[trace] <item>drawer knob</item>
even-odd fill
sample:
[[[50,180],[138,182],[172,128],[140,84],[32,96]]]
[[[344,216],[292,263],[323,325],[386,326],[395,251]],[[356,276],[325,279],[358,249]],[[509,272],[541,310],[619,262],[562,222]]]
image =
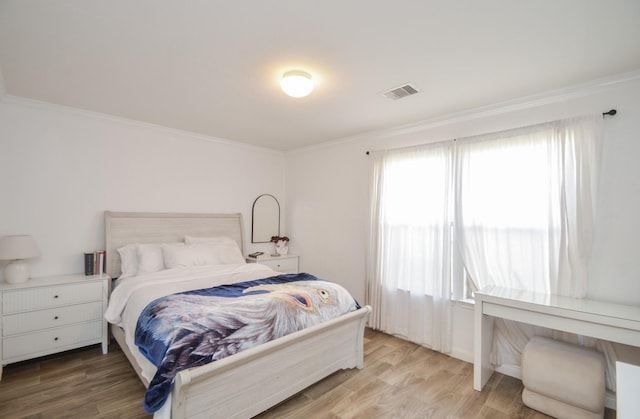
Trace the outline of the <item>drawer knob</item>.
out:
[[[56,299],[60,296],[56,295],[55,294],[54,299]]]
[[[58,341],[58,337],[56,337],[55,336],[54,341]]]
[[[59,316],[56,316],[55,315],[54,320],[58,320],[59,318]]]

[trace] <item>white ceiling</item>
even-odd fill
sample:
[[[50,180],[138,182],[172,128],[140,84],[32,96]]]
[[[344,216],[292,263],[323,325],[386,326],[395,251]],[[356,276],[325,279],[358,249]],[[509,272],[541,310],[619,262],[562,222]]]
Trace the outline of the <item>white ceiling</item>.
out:
[[[452,0],[253,0],[0,0],[0,66],[7,94],[104,113],[216,137],[285,150],[421,121],[460,111],[640,69],[640,0]],[[290,69],[308,70],[317,81],[316,90],[306,98],[293,100],[279,91],[279,75]],[[394,102],[382,97],[381,92],[410,81],[421,93]]]

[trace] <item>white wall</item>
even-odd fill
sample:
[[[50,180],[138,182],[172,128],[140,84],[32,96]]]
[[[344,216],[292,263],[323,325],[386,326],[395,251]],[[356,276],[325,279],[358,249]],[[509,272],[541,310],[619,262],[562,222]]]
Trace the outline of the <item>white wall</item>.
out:
[[[5,96],[0,105],[0,234],[33,234],[43,254],[31,264],[33,277],[83,271],[82,252],[104,247],[103,210],[138,211],[243,212],[246,238],[250,239],[251,205],[257,195],[268,192],[279,198],[283,211],[283,233],[291,236],[290,251],[301,254],[301,269],[335,281],[347,287],[359,301],[364,302],[369,160],[365,151],[440,141],[616,108],[620,114],[607,120],[600,201],[593,259],[589,273],[589,297],[640,305],[640,217],[640,166],[635,161],[640,152],[640,73],[629,75],[624,83],[616,78],[445,117],[406,127],[370,134],[284,154],[139,123]],[[472,352],[472,311],[458,304],[454,309],[454,355],[470,361]],[[246,250],[262,250],[270,245],[248,245]]]
[[[0,236],[11,234],[32,234],[39,246],[42,256],[31,263],[32,277],[83,272],[83,252],[104,248],[103,211],[243,212],[246,242],[250,240],[252,201],[263,192],[272,194],[285,204],[285,157],[283,153],[205,137],[121,119],[6,96],[0,103]],[[245,245],[247,251],[265,245]]]
[[[368,209],[369,165],[366,150],[392,148],[445,140],[496,131],[589,113],[600,113],[616,107],[618,115],[605,120],[605,142],[596,235],[588,281],[588,294],[590,298],[640,305],[640,216],[640,165],[636,162],[640,154],[640,73],[633,73],[595,82],[453,115],[411,126],[365,135],[334,143],[290,152],[287,156],[287,229],[292,235],[291,249],[301,254],[302,269],[336,280],[349,288],[360,301],[364,301],[365,256]],[[454,355],[470,360],[472,356],[472,310],[456,304],[453,315]]]

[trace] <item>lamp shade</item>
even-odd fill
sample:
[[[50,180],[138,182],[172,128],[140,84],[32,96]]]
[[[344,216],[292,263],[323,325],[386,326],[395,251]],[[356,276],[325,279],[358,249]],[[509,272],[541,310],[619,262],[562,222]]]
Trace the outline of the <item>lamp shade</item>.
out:
[[[37,257],[41,254],[32,236],[28,235],[10,235],[0,238],[0,260],[16,260]]]
[[[311,78],[311,75],[303,71],[294,70],[286,73],[283,76],[280,83],[282,90],[288,95],[295,98],[298,98],[306,96],[314,89],[314,83]]]

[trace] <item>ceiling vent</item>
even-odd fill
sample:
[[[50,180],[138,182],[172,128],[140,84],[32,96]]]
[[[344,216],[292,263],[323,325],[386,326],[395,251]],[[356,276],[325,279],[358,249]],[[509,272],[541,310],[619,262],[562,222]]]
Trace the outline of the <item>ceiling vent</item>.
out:
[[[419,92],[416,87],[408,83],[401,86],[387,90],[381,93],[386,98],[392,100],[396,100],[412,95],[416,94]]]

